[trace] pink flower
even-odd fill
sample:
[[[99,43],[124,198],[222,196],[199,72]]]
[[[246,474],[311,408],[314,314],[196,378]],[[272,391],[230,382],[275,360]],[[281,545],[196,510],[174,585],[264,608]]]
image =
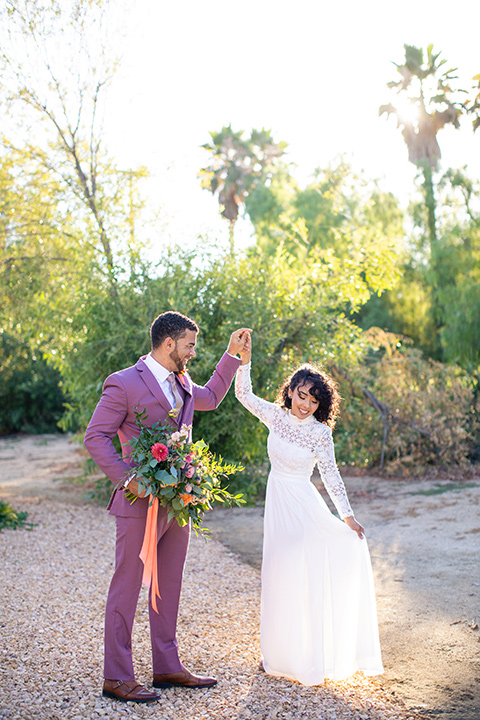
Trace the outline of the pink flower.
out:
[[[193,489],[191,484],[186,484],[185,488],[185,492],[187,493],[191,493]]]
[[[185,457],[185,462],[187,463],[191,463],[193,461],[194,457],[195,456],[191,453]]]
[[[156,443],[151,446],[151,452],[154,458],[159,462],[164,461],[167,457],[169,452],[167,446],[162,443]]]
[[[188,466],[184,471],[185,476],[188,478],[192,478],[195,473],[195,468],[192,466]]]

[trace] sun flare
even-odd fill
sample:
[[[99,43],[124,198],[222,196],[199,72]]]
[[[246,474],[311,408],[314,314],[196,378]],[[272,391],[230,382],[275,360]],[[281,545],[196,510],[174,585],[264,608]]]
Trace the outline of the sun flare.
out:
[[[416,125],[419,119],[420,113],[420,106],[418,98],[413,98],[397,97],[395,103],[395,105],[397,112],[398,119],[403,123]]]

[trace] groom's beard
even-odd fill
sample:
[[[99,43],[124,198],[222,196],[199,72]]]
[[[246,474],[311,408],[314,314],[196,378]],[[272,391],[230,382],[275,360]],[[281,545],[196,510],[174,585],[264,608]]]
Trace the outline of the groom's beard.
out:
[[[181,358],[178,353],[176,345],[175,349],[171,352],[169,356],[171,360],[175,363],[176,368],[175,372],[182,373],[185,369],[187,360],[185,358]]]

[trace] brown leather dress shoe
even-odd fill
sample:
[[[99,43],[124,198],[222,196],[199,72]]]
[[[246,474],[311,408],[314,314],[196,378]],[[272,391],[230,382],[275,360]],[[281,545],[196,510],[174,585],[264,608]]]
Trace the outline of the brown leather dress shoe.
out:
[[[180,687],[193,688],[204,688],[213,686],[217,683],[216,679],[194,675],[184,668],[183,670],[177,673],[165,674],[154,674],[153,679],[153,686],[156,688]]]
[[[146,703],[159,700],[161,696],[157,693],[149,691],[146,688],[135,681],[126,681],[105,679],[103,689],[102,696],[117,699],[123,702],[127,702]]]

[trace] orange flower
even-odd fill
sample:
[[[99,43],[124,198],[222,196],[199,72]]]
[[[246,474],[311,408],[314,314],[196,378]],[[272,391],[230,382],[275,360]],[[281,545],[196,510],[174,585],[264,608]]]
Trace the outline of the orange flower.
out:
[[[185,507],[192,502],[195,498],[195,496],[191,494],[185,493],[180,493],[179,496],[183,501]]]

